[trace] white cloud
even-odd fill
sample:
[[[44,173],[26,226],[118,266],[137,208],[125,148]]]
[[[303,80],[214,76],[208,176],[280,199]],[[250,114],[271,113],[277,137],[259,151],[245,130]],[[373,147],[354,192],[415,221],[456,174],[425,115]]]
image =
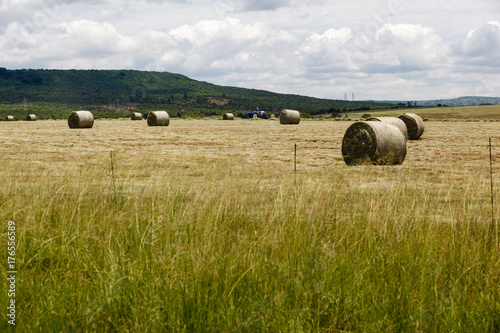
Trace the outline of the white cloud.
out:
[[[408,24],[386,24],[375,32],[375,38],[371,39],[363,34],[355,35],[349,28],[335,29],[330,29],[321,34],[312,34],[302,46],[300,50],[303,57],[304,66],[313,72],[323,73],[332,75],[336,72],[348,71],[373,73],[404,72],[434,68],[441,65],[446,61],[449,51],[449,46],[430,28]]]
[[[353,38],[353,35],[351,30],[347,28],[343,28],[338,30],[334,29],[329,29],[322,35],[314,34],[308,39],[314,42],[325,40],[329,42],[330,43],[340,44],[344,44],[346,43]]]
[[[461,63],[473,64],[492,68],[500,65],[500,21],[493,21],[469,32],[465,38],[457,39],[453,44],[453,49],[456,54],[461,57]]]
[[[221,75],[226,74],[230,71],[238,71],[250,70],[254,72],[266,71],[287,57],[282,51],[293,45],[297,39],[288,32],[274,30],[263,23],[244,24],[240,20],[232,18],[221,20],[202,21],[195,25],[185,25],[173,30],[169,34],[177,43],[176,52],[169,51],[162,57],[162,61],[174,65],[173,60],[180,61],[177,65],[179,69],[183,69],[191,74],[197,74],[201,76],[217,73]],[[280,67],[273,67],[274,71]],[[179,56],[181,51],[184,57]],[[289,53],[293,54],[293,50]]]
[[[219,47],[218,42],[231,43],[230,45],[225,45],[223,49],[234,46],[239,47],[243,45],[254,44],[260,44],[265,43],[271,29],[263,23],[259,22],[251,24],[243,24],[240,20],[232,18],[227,18],[223,20],[204,20],[193,26],[185,25],[170,31],[170,35],[180,42],[186,41],[195,46],[206,46],[215,43],[215,47]]]
[[[306,67],[308,71],[317,75],[330,75],[336,72],[340,72],[357,69],[351,58],[353,51],[351,44],[353,40],[353,34],[351,30],[346,27],[341,29],[328,29],[322,34],[314,34],[307,38],[300,48],[299,53],[302,59],[302,66]]]
[[[106,54],[126,53],[133,51],[136,43],[132,37],[125,37],[119,34],[115,28],[110,24],[106,22],[102,23],[84,20],[78,20],[61,25],[65,32],[64,37],[66,41],[68,48],[77,53],[88,53],[102,56]]]
[[[377,31],[376,37],[378,49],[381,49],[387,56],[391,57],[395,56],[398,60],[399,64],[397,71],[432,69],[443,64],[447,57],[449,50],[448,44],[442,40],[440,36],[435,33],[434,29],[422,26],[418,24],[387,24]]]
[[[403,0],[385,0],[336,2],[320,0],[105,0],[47,0],[5,0],[0,2],[0,65],[10,68],[125,68],[176,72],[209,82],[325,97],[344,98],[340,91],[355,91],[358,97],[385,99],[411,94],[406,99],[449,97],[451,93],[481,91],[490,95],[497,91],[500,72],[500,6],[496,0],[477,0],[473,2],[445,0],[438,3],[432,0],[410,3]]]

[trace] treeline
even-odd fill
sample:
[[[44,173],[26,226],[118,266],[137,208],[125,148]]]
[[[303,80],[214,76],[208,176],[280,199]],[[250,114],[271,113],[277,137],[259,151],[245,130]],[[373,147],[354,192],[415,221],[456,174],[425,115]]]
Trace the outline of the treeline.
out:
[[[66,114],[68,110],[79,109],[87,109],[111,117],[127,116],[134,111],[144,111],[158,109],[165,109],[176,115],[185,116],[201,116],[219,114],[230,111],[238,113],[259,108],[272,112],[277,112],[284,108],[289,108],[313,115],[317,114],[366,110],[375,107],[394,107],[387,103],[383,104],[370,101],[354,101],[321,99],[297,95],[273,93],[268,91],[221,86],[191,79],[183,75],[170,73],[127,70],[57,70],[29,69],[11,70],[0,67],[0,116],[4,116],[6,112],[15,113],[37,112],[46,117],[56,119]]]

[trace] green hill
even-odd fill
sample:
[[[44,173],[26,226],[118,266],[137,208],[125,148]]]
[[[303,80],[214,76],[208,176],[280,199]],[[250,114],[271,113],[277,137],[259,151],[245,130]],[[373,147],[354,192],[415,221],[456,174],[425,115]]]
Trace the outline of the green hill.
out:
[[[373,107],[390,107],[390,103],[382,103],[370,101],[351,101],[322,99],[296,95],[272,93],[268,91],[221,86],[194,80],[182,75],[165,72],[153,72],[129,70],[55,70],[31,69],[11,70],[0,67],[0,116],[12,115],[23,118],[27,113],[34,112],[42,118],[67,118],[67,111],[75,109],[86,109],[95,112],[98,117],[127,116],[133,111],[146,111],[154,109],[166,109],[174,116],[191,115],[195,116],[220,114],[226,112],[244,113],[257,107],[270,111],[278,111],[284,108],[296,109],[302,112],[312,114],[367,110]]]

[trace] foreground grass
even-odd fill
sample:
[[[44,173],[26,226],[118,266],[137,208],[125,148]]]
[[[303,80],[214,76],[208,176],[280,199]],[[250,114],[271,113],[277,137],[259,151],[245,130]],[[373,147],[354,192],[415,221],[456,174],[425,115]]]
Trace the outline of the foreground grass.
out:
[[[0,220],[18,222],[18,330],[34,332],[87,331],[129,332],[164,331],[188,332],[207,331],[308,331],[325,332],[356,331],[494,332],[500,330],[500,262],[497,231],[490,228],[488,168],[481,167],[488,153],[475,147],[475,138],[462,141],[468,148],[467,162],[454,152],[465,147],[448,147],[449,124],[440,131],[429,129],[427,140],[411,144],[412,152],[403,166],[349,168],[338,161],[337,143],[322,142],[331,130],[341,137],[344,124],[305,124],[299,129],[283,129],[267,122],[265,131],[275,130],[284,143],[295,140],[310,149],[301,153],[298,175],[293,174],[287,149],[246,148],[260,135],[258,127],[238,128],[241,142],[219,127],[219,138],[211,136],[215,129],[195,129],[204,122],[184,123],[177,128],[139,137],[140,143],[110,156],[109,150],[117,150],[131,140],[118,142],[107,125],[91,139],[83,132],[52,136],[53,145],[40,153],[36,145],[50,132],[43,123],[37,124],[42,132],[29,132],[17,141],[28,143],[22,149],[4,150],[1,160],[4,166],[0,174]],[[128,123],[108,122],[120,132],[135,131]],[[477,124],[487,131],[496,129],[496,124]],[[329,157],[326,163],[322,157],[325,146]],[[171,143],[157,142],[160,134]],[[4,331],[9,325],[2,319],[0,326]],[[219,126],[217,122],[206,122],[206,126]],[[199,131],[192,137],[185,130]],[[6,227],[0,235],[6,241]],[[7,295],[4,284],[0,294]]]

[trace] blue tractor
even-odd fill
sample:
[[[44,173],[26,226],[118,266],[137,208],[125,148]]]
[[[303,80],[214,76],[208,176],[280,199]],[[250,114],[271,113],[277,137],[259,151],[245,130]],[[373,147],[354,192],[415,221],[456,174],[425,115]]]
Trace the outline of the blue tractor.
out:
[[[265,113],[266,112],[261,110],[257,107],[255,111],[252,111],[248,112],[247,117],[248,118],[256,118],[267,119],[271,118]]]

